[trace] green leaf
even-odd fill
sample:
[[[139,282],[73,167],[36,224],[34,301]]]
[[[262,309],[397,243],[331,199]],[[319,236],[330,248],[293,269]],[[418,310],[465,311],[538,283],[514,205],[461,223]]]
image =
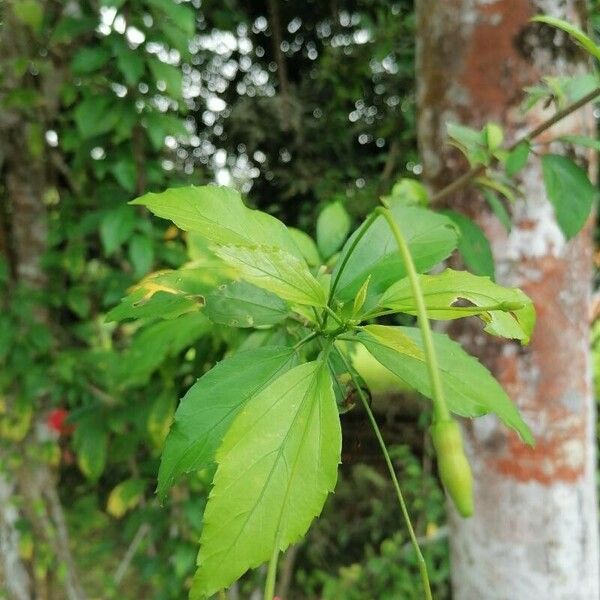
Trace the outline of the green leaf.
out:
[[[419,275],[419,281],[424,298],[428,316],[432,319],[454,319],[476,315],[485,323],[485,331],[493,335],[520,340],[528,344],[535,322],[535,310],[533,304],[526,294],[516,288],[505,288],[493,282],[487,277],[479,277],[466,271],[457,271],[448,269],[439,274],[433,275]],[[409,279],[403,279],[390,287],[380,299],[380,306],[415,315],[417,312]],[[465,299],[471,305],[464,305]],[[460,306],[455,306],[456,302],[461,302]]]
[[[11,7],[16,18],[21,22],[29,27],[33,32],[38,33],[40,32],[43,24],[44,14],[44,9],[41,3],[37,0],[19,0],[12,3]]]
[[[207,296],[205,310],[207,315],[214,323],[226,325],[232,327],[249,328],[256,327],[271,326],[285,320],[289,312],[287,304],[276,295],[244,281],[235,281],[220,285]]]
[[[532,21],[546,24],[560,29],[564,31],[572,37],[576,41],[589,53],[596,58],[600,60],[600,47],[591,40],[585,33],[575,26],[568,22],[555,17],[544,15],[538,15],[532,19]]]
[[[485,198],[496,216],[505,228],[507,232],[510,232],[512,225],[510,215],[502,202],[489,188],[482,187],[481,190]]]
[[[382,293],[393,283],[407,274],[394,238],[385,219],[379,216],[356,246],[339,277],[336,297],[344,303],[353,300],[366,279],[370,274],[369,295],[372,298]],[[402,206],[392,206],[391,211],[407,241],[417,269],[420,272],[428,270],[449,256],[457,244],[457,230],[451,220],[444,216],[422,208]],[[343,263],[364,226],[364,223],[349,239],[343,247],[332,275],[335,280]],[[365,309],[374,304],[367,299]]]
[[[475,358],[466,353],[461,346],[443,334],[433,333],[433,339],[439,365],[442,384],[449,409],[456,414],[466,417],[475,417],[492,412],[498,415],[504,424],[517,432],[526,443],[533,445],[533,436],[514,405],[499,384],[485,367]],[[388,331],[384,337],[376,326],[368,326],[356,337],[378,361],[408,385],[427,397],[432,398],[430,375],[424,357],[420,330],[416,328],[402,327],[387,327]],[[405,351],[407,336],[421,352],[421,358]]]
[[[600,140],[595,138],[590,137],[581,135],[566,135],[560,137],[557,141],[570,144],[577,145],[593,149],[600,152]]]
[[[325,293],[320,284],[310,272],[305,262],[277,247],[259,245],[254,247],[244,246],[220,246],[215,249],[215,254],[238,271],[241,278],[259,287],[267,290],[290,302],[302,305],[315,306],[325,306],[326,302]]]
[[[172,320],[153,323],[136,334],[130,347],[121,355],[116,367],[115,376],[119,387],[123,388],[145,384],[151,375],[164,361],[169,356],[175,356],[188,347],[195,341],[209,332],[213,328],[210,322],[202,313],[189,313]]]
[[[160,498],[164,499],[168,490],[182,474],[208,467],[214,460],[214,454],[222,439],[239,410],[252,397],[292,367],[295,359],[294,350],[290,347],[266,346],[237,353],[219,363],[196,382],[183,398],[175,414],[175,420],[167,437],[160,465],[157,490]]]
[[[542,158],[543,177],[548,197],[554,207],[557,221],[566,238],[570,239],[578,233],[584,225],[590,214],[596,193],[595,187],[591,184],[585,171],[578,166],[571,160],[563,156],[552,154],[545,154]]]
[[[529,156],[530,146],[526,140],[518,144],[507,156],[505,163],[506,172],[508,176],[512,177],[518,173],[525,165]]]
[[[407,178],[403,178],[394,184],[388,196],[382,196],[385,206],[392,206],[402,204],[406,206],[419,206],[426,207],[429,202],[429,198],[428,193],[424,185],[415,179]]]
[[[181,3],[176,3],[171,0],[148,0],[148,4],[158,9],[165,15],[184,33],[189,37],[193,36],[195,32],[195,11],[190,7]]]
[[[493,152],[501,147],[504,137],[503,130],[501,126],[495,123],[487,123],[483,130],[488,150],[491,152]]]
[[[149,60],[149,66],[153,76],[157,82],[163,82],[167,93],[175,98],[180,98],[182,93],[182,72],[180,68],[163,62],[157,59]]]
[[[91,481],[97,481],[100,476],[103,472],[106,464],[108,444],[108,434],[101,424],[95,419],[88,418],[77,423],[74,435],[74,447],[77,459],[77,463],[82,473]]]
[[[85,140],[108,132],[113,129],[119,119],[119,113],[116,100],[106,95],[98,95],[85,99],[78,104],[74,112],[74,116],[77,127],[81,135]]]
[[[92,73],[98,70],[108,62],[111,56],[111,53],[109,49],[103,46],[82,47],[75,55],[71,63],[71,69],[75,75],[83,75]]]
[[[136,222],[136,218],[135,211],[125,205],[106,213],[102,219],[100,226],[100,236],[105,253],[108,257],[115,252],[131,235],[134,229]]]
[[[249,209],[243,204],[240,194],[232,188],[208,185],[199,187],[194,186],[170,189],[158,194],[150,193],[134,200],[131,204],[144,205],[157,216],[171,220],[181,229],[199,232],[210,242],[219,244],[255,245],[266,239],[270,245],[277,246],[298,257],[302,256],[290,233],[282,222],[261,211]]]
[[[316,230],[317,245],[322,256],[327,259],[331,256],[341,247],[348,235],[351,225],[350,217],[341,202],[337,201],[326,206],[318,216]]]
[[[117,62],[116,60],[117,67],[125,79],[127,85],[132,86],[136,85],[139,81],[144,73],[145,69],[145,62],[141,52],[132,50],[124,44],[117,48]]]
[[[207,294],[213,291],[215,287],[232,278],[236,273],[220,261],[213,259],[194,263],[194,268],[183,268],[178,270],[157,272],[149,275],[133,287],[128,295],[121,302],[106,315],[106,321],[116,321],[126,319],[156,318],[169,319],[177,317],[186,312],[199,310],[205,306]]]
[[[288,230],[306,262],[311,267],[317,267],[322,264],[322,260],[314,240],[306,233],[296,228],[288,227]]]
[[[134,269],[134,273],[137,278],[143,276],[151,269],[154,259],[154,251],[152,242],[148,236],[139,234],[135,234],[131,239],[129,246],[129,257]]]
[[[136,507],[142,498],[146,485],[143,480],[136,478],[132,478],[119,483],[110,493],[107,502],[107,512],[112,516],[118,519],[122,517],[129,511]]]
[[[459,229],[461,234],[458,243],[458,249],[462,257],[465,264],[469,270],[478,275],[486,275],[494,279],[495,277],[495,268],[494,261],[489,241],[479,226],[470,219],[459,213],[447,210],[442,212],[454,222]]]
[[[284,550],[303,536],[314,518],[319,515],[328,494],[334,489],[341,450],[341,428],[329,371],[323,359],[294,368],[276,380],[248,402],[233,422],[217,452],[218,467],[214,480],[214,485],[206,509],[198,560],[199,568],[192,588],[191,599],[202,598],[228,586],[246,571],[269,559],[275,549]]]

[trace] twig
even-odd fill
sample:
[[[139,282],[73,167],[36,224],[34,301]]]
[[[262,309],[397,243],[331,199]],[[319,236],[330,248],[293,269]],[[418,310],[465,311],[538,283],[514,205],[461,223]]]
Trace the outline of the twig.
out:
[[[143,539],[149,531],[150,527],[148,523],[143,523],[138,529],[131,542],[122,560],[115,571],[114,580],[115,585],[118,587],[121,583]]]
[[[560,121],[564,118],[598,97],[600,94],[600,88],[595,88],[594,90],[560,111],[525,135],[514,142],[506,149],[510,151],[514,150],[519,144],[527,141],[531,141]],[[443,199],[468,186],[476,178],[485,173],[488,166],[481,164],[474,167],[433,195],[431,199],[432,204],[438,202]],[[498,159],[494,158],[492,164],[496,163]]]

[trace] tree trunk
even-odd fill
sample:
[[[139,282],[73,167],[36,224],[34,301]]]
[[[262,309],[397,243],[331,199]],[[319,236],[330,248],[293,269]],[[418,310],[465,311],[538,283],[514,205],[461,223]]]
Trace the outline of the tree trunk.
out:
[[[35,446],[48,440],[43,420],[45,397],[27,398],[33,405],[34,420],[25,439],[20,444],[2,439],[0,449],[0,597],[18,600],[84,600],[85,596],[79,583],[70,549],[64,514],[56,488],[56,473],[40,458]],[[17,108],[3,109],[0,115],[0,172],[2,176],[0,222],[0,255],[4,255],[10,267],[10,281],[7,298],[1,298],[2,304],[14,302],[15,291],[24,289],[32,293],[43,291],[47,280],[41,261],[47,247],[47,213],[43,198],[48,187],[46,162],[43,150],[32,146],[30,125],[35,124],[43,133],[45,119],[54,119],[57,115],[44,113],[40,109],[31,114]],[[25,85],[15,73],[13,60],[37,55],[38,49],[27,28],[15,18],[8,4],[0,9],[0,20],[4,25],[0,42],[0,68],[4,76],[1,92],[9,92]],[[33,537],[32,552],[23,552],[20,544],[21,526],[28,523]],[[47,311],[41,302],[33,317],[46,326],[50,325]],[[15,402],[9,391],[4,399],[9,412],[14,409]],[[52,104],[48,97],[44,110],[51,111]],[[50,70],[49,81],[55,83],[56,74]],[[40,74],[38,86],[43,89],[45,82]],[[47,562],[49,551],[53,562]]]
[[[598,598],[598,529],[595,479],[594,406],[591,384],[589,338],[592,238],[592,223],[570,243],[562,235],[544,191],[539,160],[535,159],[519,174],[524,195],[513,207],[513,227],[509,235],[489,212],[475,190],[457,192],[447,201],[450,207],[476,219],[491,241],[499,283],[523,288],[535,302],[538,319],[531,345],[526,348],[485,338],[473,323],[453,327],[451,333],[487,364],[522,411],[538,442],[533,450],[525,446],[492,416],[465,423],[464,431],[475,480],[475,516],[465,521],[451,512],[451,550],[453,587],[455,599],[589,600]],[[586,57],[563,33],[528,20],[540,11],[581,24],[583,2],[539,0],[476,1],[472,0],[421,0],[418,4],[419,137],[426,181],[436,191],[465,170],[466,164],[446,143],[445,123],[455,121],[478,128],[488,121],[500,122],[510,142],[547,119],[552,111],[540,105],[525,115],[519,109],[525,86],[536,84],[542,75],[575,75],[589,67]],[[543,145],[563,133],[594,135],[595,122],[590,108],[575,113],[538,139]],[[580,158],[590,166],[590,156]]]

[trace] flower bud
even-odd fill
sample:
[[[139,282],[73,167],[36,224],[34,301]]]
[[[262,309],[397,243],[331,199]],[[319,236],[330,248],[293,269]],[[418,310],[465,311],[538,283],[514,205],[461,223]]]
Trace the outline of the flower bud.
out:
[[[434,423],[431,427],[432,440],[437,454],[439,474],[442,482],[460,515],[467,518],[473,514],[473,490],[472,475],[470,465],[464,453],[461,434],[458,424],[452,420]]]

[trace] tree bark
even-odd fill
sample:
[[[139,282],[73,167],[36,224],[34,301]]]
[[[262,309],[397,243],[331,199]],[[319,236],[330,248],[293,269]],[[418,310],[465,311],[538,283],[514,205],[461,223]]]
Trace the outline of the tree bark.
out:
[[[64,513],[56,488],[56,473],[36,456],[35,446],[46,441],[43,420],[45,397],[29,398],[38,421],[33,423],[26,438],[11,448],[3,439],[0,448],[0,461],[2,468],[0,475],[0,596],[16,600],[36,600],[53,599],[84,600],[85,596],[78,579],[70,548]],[[2,208],[0,218],[0,253],[7,259],[11,273],[8,297],[2,299],[2,304],[14,302],[15,291],[26,289],[33,293],[43,292],[47,278],[41,263],[47,247],[48,222],[44,194],[49,186],[47,164],[43,151],[32,149],[29,135],[31,123],[38,125],[43,133],[46,119],[54,119],[57,114],[48,114],[52,104],[47,97],[44,114],[41,109],[30,115],[18,108],[4,109],[0,117],[0,172],[3,184],[0,188]],[[26,85],[15,73],[13,60],[37,55],[39,49],[27,28],[14,17],[10,5],[6,4],[0,10],[0,20],[4,25],[0,39],[0,66],[5,76],[0,91],[9,92]],[[31,558],[24,557],[20,550],[20,526],[23,521],[29,524],[34,537]],[[40,323],[49,326],[48,312],[41,301],[34,316]],[[8,391],[5,400],[9,411],[14,408],[14,399]],[[49,567],[45,553],[52,551],[53,563]],[[54,84],[57,74],[52,69],[47,76]],[[38,84],[43,90],[45,82],[40,74]]]
[[[574,240],[567,242],[559,229],[543,187],[540,161],[534,158],[518,177],[524,193],[513,207],[513,228],[508,235],[472,189],[457,192],[445,204],[476,219],[491,241],[499,283],[523,288],[535,302],[538,320],[530,346],[523,348],[511,342],[501,343],[483,336],[480,328],[471,323],[451,327],[451,333],[487,364],[523,413],[537,440],[536,448],[528,448],[490,416],[465,423],[464,432],[475,479],[475,517],[462,521],[451,508],[451,551],[454,598],[461,599],[589,600],[598,598],[598,528],[595,471],[594,413],[589,354],[589,321],[592,269],[592,222]],[[445,123],[453,120],[479,129],[488,120],[503,124],[509,142],[546,120],[553,111],[540,105],[524,115],[519,109],[525,86],[536,84],[542,75],[577,75],[590,66],[586,57],[563,33],[528,20],[540,11],[580,24],[584,19],[582,1],[484,0],[419,0],[418,11],[419,138],[426,182],[437,191],[467,168],[462,158],[447,145]],[[570,116],[537,139],[545,152],[552,139],[566,133],[594,135],[595,123],[590,107]],[[589,156],[579,156],[591,169],[595,161]],[[563,150],[554,143],[552,151]]]

